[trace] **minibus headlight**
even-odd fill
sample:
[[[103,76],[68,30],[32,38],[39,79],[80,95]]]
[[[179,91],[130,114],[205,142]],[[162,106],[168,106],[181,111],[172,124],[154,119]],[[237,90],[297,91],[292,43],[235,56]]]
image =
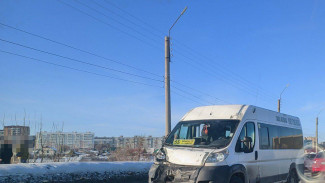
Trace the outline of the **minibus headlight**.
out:
[[[157,151],[156,156],[155,154],[156,161],[165,161],[166,159],[166,155],[163,149],[159,149],[161,150]]]
[[[221,162],[225,160],[228,156],[229,154],[228,150],[224,150],[226,151],[216,152],[214,152],[210,153],[206,160],[206,163],[212,163]]]

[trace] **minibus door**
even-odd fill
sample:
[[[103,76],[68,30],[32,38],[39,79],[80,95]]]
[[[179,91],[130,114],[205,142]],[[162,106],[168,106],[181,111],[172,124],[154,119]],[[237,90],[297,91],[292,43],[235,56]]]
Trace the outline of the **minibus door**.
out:
[[[258,155],[256,150],[255,152],[256,132],[255,123],[253,122],[247,122],[243,127],[239,137],[237,141],[236,148],[236,152],[238,156],[238,164],[241,164],[245,166],[247,175],[250,183],[254,183],[258,181],[259,179],[258,162],[257,164]]]

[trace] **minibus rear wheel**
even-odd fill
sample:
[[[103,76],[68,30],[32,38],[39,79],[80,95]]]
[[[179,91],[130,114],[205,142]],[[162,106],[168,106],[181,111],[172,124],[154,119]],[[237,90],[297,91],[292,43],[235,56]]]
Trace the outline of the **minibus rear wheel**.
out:
[[[298,175],[296,171],[296,169],[291,169],[289,173],[288,181],[286,182],[291,183],[299,183],[299,180]]]
[[[230,183],[244,183],[244,182],[241,177],[234,175],[233,177],[232,175],[232,179],[231,177]]]

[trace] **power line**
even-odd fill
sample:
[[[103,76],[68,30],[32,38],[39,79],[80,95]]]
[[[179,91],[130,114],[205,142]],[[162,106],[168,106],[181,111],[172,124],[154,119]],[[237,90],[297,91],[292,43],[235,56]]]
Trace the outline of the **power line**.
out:
[[[131,17],[132,17],[145,25],[149,28],[150,28],[155,31],[160,33],[162,37],[163,36],[165,35],[165,33],[164,33],[158,29],[152,26],[146,22],[139,18],[133,15],[127,11],[124,10],[115,4],[111,2],[107,1],[109,0],[104,0],[104,2],[113,6],[123,12]]]
[[[127,25],[111,17],[106,15],[106,14],[101,12],[96,9],[91,7],[84,3],[79,2],[81,1],[76,0],[74,0],[78,3],[97,13],[102,15],[110,19],[127,28],[132,30],[145,38],[149,39],[155,42],[157,42],[157,40],[152,39],[148,37],[149,36],[139,31],[134,28]],[[95,1],[92,1],[92,3],[93,3],[100,7],[106,11],[110,12],[118,16],[123,18],[124,19],[125,19],[130,22],[133,22],[131,21],[130,21],[122,16],[117,14],[117,13],[114,12],[101,5]],[[161,37],[158,38],[162,39]],[[159,42],[158,43],[159,45]]]
[[[257,86],[250,82],[240,77],[240,76],[228,69],[226,69],[230,74],[223,70],[221,70],[221,72],[233,78],[232,80],[239,83],[242,87],[249,91],[253,89],[251,88],[257,87],[259,91],[260,90],[264,90],[262,88]],[[135,16],[124,10],[113,3],[110,2],[106,0],[104,2],[108,3],[122,11],[132,17],[145,24],[149,27],[154,29],[153,27],[148,24]],[[183,44],[178,41],[176,42],[178,42],[186,48],[191,50],[191,54],[193,54],[193,52],[196,52],[198,55],[203,55],[195,50],[186,45]],[[261,93],[264,95],[268,97],[270,97],[274,99],[273,96],[269,95],[265,93]],[[255,96],[256,95],[255,90],[254,90],[252,94],[253,95]],[[218,64],[220,68],[226,68],[219,64]],[[204,55],[203,56],[206,58],[210,60],[212,60],[211,59]],[[155,29],[158,32],[162,32],[156,29]],[[231,80],[230,78],[227,80]],[[212,65],[213,67],[215,66],[213,65]],[[120,17],[122,17],[121,15]],[[249,93],[251,93],[250,91]]]
[[[194,65],[193,64],[193,63],[186,60],[183,60],[183,61],[197,70],[199,70],[203,72],[204,73],[209,74],[214,77],[216,77],[216,73],[214,72],[210,72],[210,70],[206,70],[201,68],[201,67],[202,66],[198,64],[200,67],[198,67]],[[234,83],[229,82],[230,85],[236,88],[241,89],[247,89],[245,88],[240,88],[236,85],[232,84]],[[246,91],[247,90],[243,90],[250,94],[252,94],[250,90]],[[218,78],[217,76],[218,79],[224,80],[227,78]],[[184,56],[181,54],[180,54],[180,55]],[[188,58],[190,57],[185,57]]]
[[[85,4],[78,1],[75,1],[78,3],[98,13],[106,17],[110,18],[115,21],[122,25],[131,29],[134,31],[135,31],[141,35],[145,37],[147,37],[147,36],[136,30],[116,20],[111,18],[112,17],[109,17],[105,14]],[[94,2],[96,5],[106,10],[107,11],[112,12],[116,15],[123,18],[124,19],[125,19],[130,22],[134,24],[132,21],[130,21],[122,16],[119,15],[112,11],[111,11],[108,9],[95,2]],[[186,93],[191,95],[195,97],[197,97],[187,92],[184,93]],[[185,92],[183,91],[185,90],[180,90],[181,89],[174,87],[179,90]],[[214,98],[221,101],[223,100],[213,97]],[[154,39],[153,41],[155,41]],[[178,84],[180,84],[179,82]],[[184,84],[183,86],[185,86]]]
[[[252,95],[256,96],[255,90],[254,92],[251,88],[250,88],[246,86],[241,83],[233,84],[234,81],[229,78],[223,77],[218,77],[219,79],[228,81],[230,85],[234,87],[242,90]],[[185,60],[182,61],[186,62],[189,65],[193,67],[198,70],[200,70],[205,73],[215,76],[217,76],[216,74],[218,73],[214,72],[210,71],[211,70],[202,69],[201,67],[203,67],[202,64],[201,64],[194,62],[198,65],[194,67],[193,63]],[[194,59],[185,55],[181,53],[177,53],[180,55],[189,60],[195,61],[194,60]],[[198,66],[199,66],[200,67],[196,67]]]
[[[268,96],[273,98],[274,96],[275,95],[271,94],[266,90],[245,79],[241,76],[229,69],[222,65],[217,63],[213,60],[207,56],[188,46],[180,42],[175,40],[177,42],[182,46],[188,49],[187,53],[191,54],[195,56],[195,52],[197,56],[196,57],[200,59],[202,61],[209,61],[210,65],[211,66],[215,68],[217,67],[213,64],[216,64],[217,66],[218,67],[222,69],[220,71],[226,75],[230,76],[235,80],[237,80],[247,86],[250,87],[256,88],[256,89],[264,91],[265,95],[269,95]],[[201,58],[206,58],[204,59]],[[201,62],[200,64],[202,64]],[[207,62],[206,64],[208,64]],[[231,74],[228,74],[229,73]]]
[[[100,14],[105,16],[106,18],[107,16],[108,15],[101,13],[103,12],[98,11],[98,10],[88,6],[88,5],[85,4],[78,1],[77,0],[78,3],[83,5],[84,6],[85,6],[90,9]],[[97,3],[96,2],[97,6],[99,6],[103,8],[108,11],[113,12],[111,11],[106,8],[105,8]],[[123,24],[120,22],[114,19],[113,20],[115,21],[125,26],[127,25]],[[137,31],[135,31],[139,33],[141,32]],[[134,29],[132,28],[132,30],[136,30]],[[121,17],[123,16],[118,16]]]
[[[88,65],[96,67],[103,69],[109,70],[111,71],[120,73],[137,77],[154,81],[163,82],[162,80],[159,80],[151,78],[148,77],[135,74],[123,71],[111,68],[99,65],[87,62],[72,58],[64,56],[58,54],[45,51],[35,48],[24,45],[17,43],[6,40],[0,38],[0,42],[1,41],[18,46],[22,47],[36,51],[40,52],[54,56],[58,57],[72,61]]]
[[[61,42],[56,41],[52,39],[47,38],[43,36],[36,34],[20,29],[17,28],[0,22],[0,25],[4,26],[11,29],[24,33],[38,38],[51,42],[56,44],[64,46],[68,48],[82,52],[108,61],[113,62],[117,64],[125,66],[139,71],[144,72],[151,75],[159,77],[164,77],[157,74],[153,73],[149,71],[144,70],[140,68],[135,67],[121,62],[96,54],[82,49],[69,45],[66,44]]]
[[[133,35],[128,33],[128,32],[122,30],[115,26],[113,26],[113,25],[101,20],[102,19],[97,18],[86,12],[81,10],[80,9],[73,6],[60,0],[57,1],[79,12],[99,22],[112,28],[125,34],[146,44],[152,47],[157,48],[157,46],[147,42]]]
[[[136,81],[124,79],[116,77],[106,75],[93,72],[72,67],[59,64],[50,62],[43,60],[18,54],[2,50],[0,50],[0,52],[6,53],[12,55],[14,55],[20,57],[25,58],[39,62],[56,66],[68,69],[73,70],[90,74],[100,76],[105,77],[122,81],[138,84],[154,87],[163,88],[163,87],[158,86]]]
[[[71,46],[66,44],[43,36],[20,29],[17,28],[0,22],[0,25],[4,26],[11,29],[24,33],[50,42],[60,45],[61,45],[68,48],[82,52],[99,58],[113,62],[136,70],[142,71],[147,73],[158,77],[163,77],[154,73],[138,68],[136,68],[132,66],[107,58],[96,54],[82,49]],[[187,86],[179,82],[172,80],[172,82],[173,82],[184,87],[189,88],[193,90],[195,90],[199,92],[199,90]],[[200,93],[213,97],[211,98],[213,98],[226,103],[230,103],[215,97],[214,97],[208,94],[201,92]],[[23,46],[22,44],[21,46]]]
[[[210,97],[226,104],[230,104],[231,103],[226,101],[211,95],[195,88],[191,87],[181,83],[174,80],[171,80],[171,82],[172,82],[179,85],[184,87],[198,92],[202,94]]]
[[[171,87],[179,91],[191,96],[200,100],[201,100],[203,99],[199,97],[195,95],[194,95],[191,93],[187,91],[186,91],[174,86]],[[206,101],[208,103],[212,105],[214,105],[214,103]]]
[[[124,18],[124,17],[119,15],[112,11],[107,9],[107,8],[102,7],[102,6],[97,4],[96,2],[95,5],[96,3],[99,7],[100,6],[110,12],[112,12],[120,17],[123,17],[121,18],[125,19],[129,21],[128,19]],[[218,98],[214,97],[210,95],[210,97],[212,97],[220,101],[222,101],[226,103],[228,103]],[[132,21],[129,22],[134,23]],[[190,88],[188,86],[185,87]],[[198,91],[201,93],[203,92]],[[178,84],[180,84],[179,82]],[[183,86],[185,86],[184,84]]]
[[[197,101],[191,98],[186,96],[179,93],[174,90],[172,90],[172,93],[180,96],[184,98],[199,104],[202,105],[206,105],[204,103]]]
[[[106,10],[126,20],[129,22],[130,22],[135,25],[139,25],[137,24],[132,21],[131,21],[128,19],[118,14],[113,11],[110,10],[95,2],[94,3]],[[148,24],[147,24],[143,21],[135,16],[134,16],[126,11],[125,11],[114,4],[107,1],[103,1],[110,4],[119,9],[125,13],[131,16],[144,23],[150,27],[152,27]],[[214,97],[210,95],[207,95],[213,98],[223,102],[226,103],[230,103],[228,102],[227,102],[216,97]],[[192,89],[194,89],[178,82],[174,81],[174,83],[181,85],[188,88]],[[202,92],[198,90],[195,90],[201,93],[202,93],[204,92]],[[160,32],[159,29],[158,32]],[[204,94],[206,95],[206,93],[204,93]]]

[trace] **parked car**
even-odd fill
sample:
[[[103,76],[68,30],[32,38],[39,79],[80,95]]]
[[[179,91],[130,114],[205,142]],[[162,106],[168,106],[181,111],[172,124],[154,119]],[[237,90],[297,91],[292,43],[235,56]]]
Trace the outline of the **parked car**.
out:
[[[314,174],[325,173],[325,152],[323,151],[321,152],[319,152],[316,156],[313,162],[312,167],[312,174]]]
[[[315,156],[316,158],[316,153],[309,153],[311,154],[306,154],[304,158],[304,163],[305,169],[309,170],[310,171],[312,170],[312,166],[314,161]]]

